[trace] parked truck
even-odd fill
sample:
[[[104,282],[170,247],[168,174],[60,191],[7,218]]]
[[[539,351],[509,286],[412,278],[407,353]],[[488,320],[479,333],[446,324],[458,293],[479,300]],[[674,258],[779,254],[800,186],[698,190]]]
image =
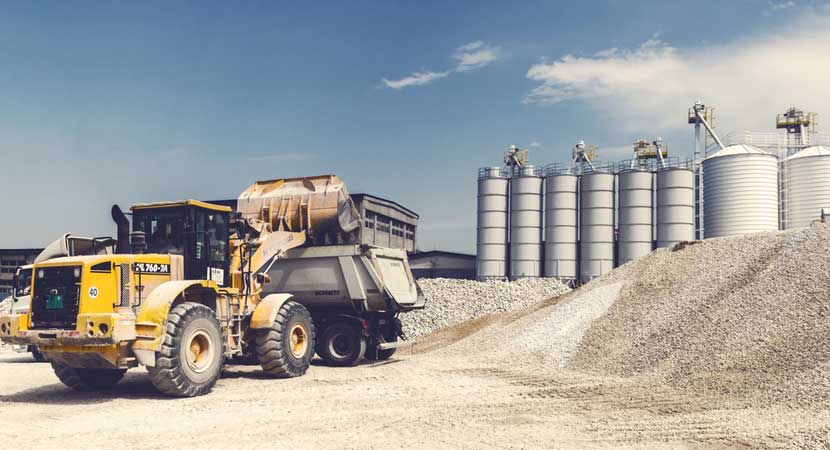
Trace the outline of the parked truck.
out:
[[[112,249],[112,243],[108,240],[77,236],[67,233],[50,244],[35,258],[34,263],[40,262],[59,257],[101,254],[110,254]],[[0,304],[0,314],[26,315],[30,309],[33,264],[17,267],[13,280],[12,294]],[[37,362],[44,362],[45,358],[36,345],[31,344],[25,345],[13,344],[12,349],[20,353],[30,352]]]
[[[403,252],[355,245],[350,238],[359,232],[360,219],[343,182],[334,175],[257,182],[239,195],[236,213],[227,207],[192,200],[133,205],[131,222],[116,205],[111,211],[118,229],[115,253],[108,255],[64,257],[36,263],[33,268],[32,301],[29,313],[0,315],[0,339],[7,343],[39,346],[63,384],[77,390],[105,389],[117,383],[131,366],[146,365],[152,383],[162,393],[173,396],[196,396],[209,392],[220,375],[222,365],[236,356],[254,355],[267,375],[294,378],[305,373],[315,352],[334,365],[354,365],[363,357],[385,359],[406,341],[397,315],[425,305]]]

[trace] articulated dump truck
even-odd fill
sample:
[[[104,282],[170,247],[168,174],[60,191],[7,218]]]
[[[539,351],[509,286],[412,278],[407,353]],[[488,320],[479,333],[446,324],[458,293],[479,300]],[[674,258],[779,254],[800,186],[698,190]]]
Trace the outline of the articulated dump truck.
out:
[[[115,386],[129,368],[145,365],[154,386],[164,394],[183,397],[207,394],[218,380],[223,363],[240,359],[257,360],[265,373],[279,378],[304,375],[315,352],[330,365],[350,366],[363,359],[384,360],[406,343],[398,314],[424,307],[424,299],[415,283],[404,251],[356,245],[354,238],[359,234],[360,218],[342,181],[334,175],[257,182],[239,195],[236,213],[227,207],[192,200],[133,205],[131,222],[116,205],[111,211],[118,230],[114,254],[56,258],[33,265],[30,309],[28,313],[0,315],[0,339],[9,344],[38,346],[64,384],[76,390],[98,390]]]

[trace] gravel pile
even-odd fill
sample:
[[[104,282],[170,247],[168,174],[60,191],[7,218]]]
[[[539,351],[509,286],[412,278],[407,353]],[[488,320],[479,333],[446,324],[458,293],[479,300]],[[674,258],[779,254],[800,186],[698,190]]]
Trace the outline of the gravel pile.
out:
[[[523,279],[511,282],[505,281],[482,281],[437,278],[417,280],[427,300],[425,310],[402,314],[401,318],[406,334],[413,337],[425,335],[437,330],[489,314],[521,309],[538,302],[568,292],[569,288],[557,280],[549,278]]]
[[[503,321],[492,327],[485,328],[468,338],[451,345],[444,350],[445,354],[455,357],[466,357],[482,363],[495,363],[509,361],[512,368],[529,365],[536,367],[540,364],[549,369],[559,369],[567,367],[577,351],[585,333],[590,329],[592,323],[604,315],[617,299],[622,285],[621,283],[612,283],[581,290],[552,304]]]
[[[636,262],[626,265],[586,287],[590,288],[613,283],[624,283],[617,300],[603,317],[595,322],[585,334],[571,367],[579,370],[629,377],[638,376],[707,394],[726,395],[755,404],[826,405],[830,397],[830,225],[818,225],[798,230],[705,240],[677,251],[659,250]]]

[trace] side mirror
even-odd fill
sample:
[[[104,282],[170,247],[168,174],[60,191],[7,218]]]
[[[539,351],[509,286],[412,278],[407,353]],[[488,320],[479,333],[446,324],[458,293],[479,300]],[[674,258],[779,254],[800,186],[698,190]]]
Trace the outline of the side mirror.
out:
[[[259,272],[261,273],[256,273],[256,280],[258,284],[263,285],[268,283],[272,280],[268,274]]]

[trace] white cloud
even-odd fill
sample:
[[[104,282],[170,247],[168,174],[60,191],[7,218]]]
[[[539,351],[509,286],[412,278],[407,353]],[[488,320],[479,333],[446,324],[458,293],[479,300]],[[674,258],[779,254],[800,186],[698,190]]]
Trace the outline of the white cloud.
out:
[[[830,103],[830,61],[820,56],[830,53],[830,20],[823,15],[800,18],[781,30],[725,44],[680,49],[656,39],[649,40],[634,49],[608,49],[589,57],[565,56],[553,62],[544,61],[529,68],[526,77],[539,83],[523,100],[528,103],[552,104],[577,100],[585,102],[617,127],[628,132],[651,133],[664,129],[676,129],[687,127],[686,112],[697,99],[717,107],[716,115],[721,125],[746,129],[771,129],[774,115],[792,106],[821,113]]]
[[[779,11],[791,8],[796,6],[796,3],[793,1],[770,1],[769,4],[770,5],[769,9],[772,11]]]
[[[420,86],[429,84],[437,80],[448,77],[451,73],[458,72],[466,72],[482,68],[499,59],[500,55],[500,47],[490,45],[481,41],[476,41],[458,47],[452,55],[452,58],[456,60],[456,65],[452,68],[442,72],[437,72],[425,70],[416,72],[409,76],[396,80],[382,79],[383,84],[387,87],[392,89],[399,90],[413,86]]]
[[[397,80],[382,79],[383,83],[388,87],[397,90],[412,86],[416,86],[425,85],[437,80],[448,76],[450,72],[437,72],[425,71],[423,72],[417,72],[407,77]]]
[[[541,147],[541,143],[534,141],[529,144],[531,148],[532,147]]]
[[[458,47],[452,57],[458,61],[454,71],[461,72],[470,71],[484,67],[495,61],[499,58],[500,47],[496,46],[491,46],[481,41],[476,41]]]

